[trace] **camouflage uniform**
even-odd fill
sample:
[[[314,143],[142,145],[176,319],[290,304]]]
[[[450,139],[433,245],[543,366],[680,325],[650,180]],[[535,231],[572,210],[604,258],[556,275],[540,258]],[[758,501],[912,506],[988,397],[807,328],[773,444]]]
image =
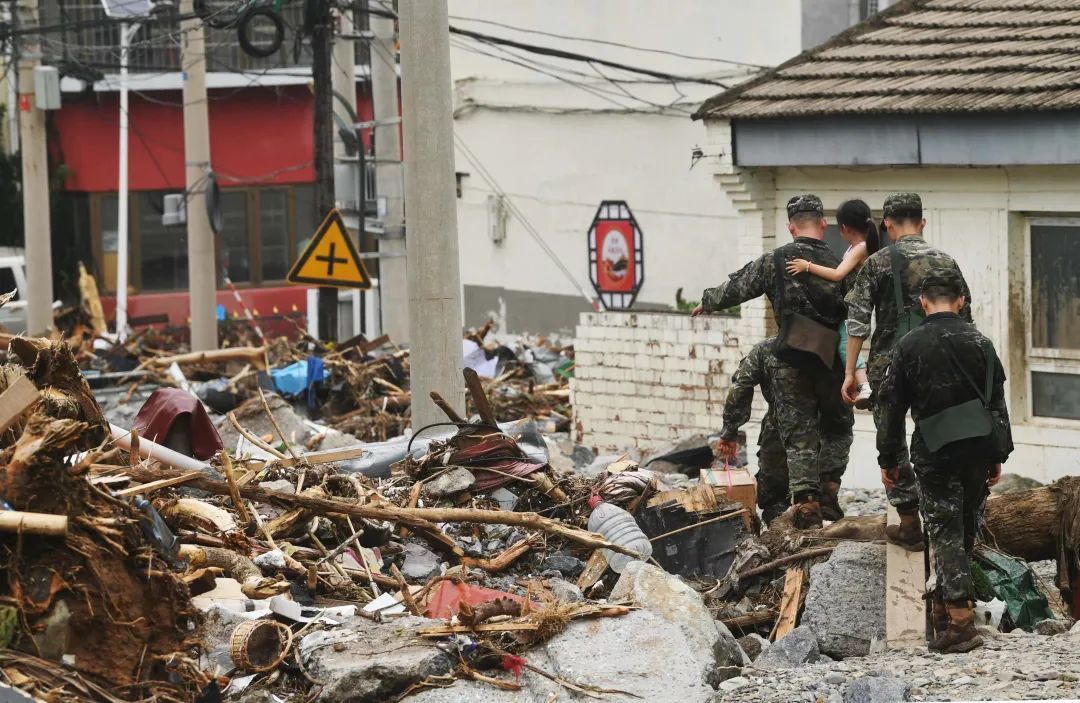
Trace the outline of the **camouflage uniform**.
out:
[[[875,324],[870,346],[867,374],[871,388],[876,397],[889,364],[891,352],[897,342],[896,333],[899,312],[896,305],[890,252],[895,249],[901,257],[902,293],[906,310],[920,311],[919,294],[922,280],[928,275],[952,270],[963,279],[956,262],[946,253],[931,246],[921,236],[911,235],[903,237],[890,247],[884,247],[870,256],[859,270],[846,298],[848,312],[847,331],[849,335],[864,338],[870,336],[871,314],[873,310]],[[918,494],[905,443],[895,464],[886,468],[899,467],[900,478],[888,493],[890,503],[900,509],[913,508],[918,501]],[[885,204],[885,217],[916,210],[921,218],[921,199],[915,193],[901,193],[889,197]],[[875,426],[881,431],[884,420],[879,404],[875,403],[873,411]],[[972,321],[969,302],[961,313],[967,321]],[[963,285],[964,295],[971,301],[966,281]]]
[[[787,458],[775,419],[772,380],[775,370],[782,363],[771,354],[775,336],[756,344],[742,360],[733,377],[725,404],[721,439],[736,440],[739,428],[749,420],[755,386],[760,386],[762,394],[768,405],[768,410],[762,419],[758,442],[758,470],[756,477],[758,484],[758,506],[764,510],[781,505],[785,507],[790,503]]]
[[[883,421],[878,430],[879,463],[884,467],[893,467],[907,454],[904,439],[904,419],[909,407],[916,424],[911,443],[911,454],[921,493],[921,511],[934,556],[934,565],[941,596],[948,601],[966,601],[974,598],[969,562],[987,492],[986,482],[991,464],[965,462],[963,457],[937,461],[927,448],[920,433],[919,421],[948,407],[974,399],[977,395],[945,350],[950,343],[957,359],[975,382],[981,384],[985,378],[987,358],[984,350],[990,342],[971,324],[955,314],[946,312],[933,314],[896,344],[877,400]],[[990,407],[1008,418],[1004,395],[1004,371],[997,361]]]
[[[784,364],[777,367],[773,377],[773,411],[777,428],[785,448],[789,473],[789,489],[793,498],[808,493],[819,493],[821,479],[839,481],[846,467],[852,439],[853,412],[841,401],[842,369],[808,371]],[[846,317],[843,294],[846,285],[803,273],[791,278],[784,270],[777,271],[772,251],[731,274],[727,282],[703,292],[702,305],[705,312],[719,311],[764,295],[768,297],[776,314],[777,275],[781,277],[784,310],[798,312],[836,330]],[[836,268],[840,261],[823,241],[800,236],[792,242],[779,247],[783,261],[802,258],[825,267]],[[788,204],[789,218],[801,212],[821,213],[821,201],[815,195],[794,197]]]

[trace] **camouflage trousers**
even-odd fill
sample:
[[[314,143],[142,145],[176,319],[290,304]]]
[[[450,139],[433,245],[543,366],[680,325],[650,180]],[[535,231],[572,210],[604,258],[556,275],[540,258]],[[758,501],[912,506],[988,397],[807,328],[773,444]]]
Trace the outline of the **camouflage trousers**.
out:
[[[886,488],[887,496],[890,504],[900,510],[914,509],[919,501],[918,486],[909,456],[907,440],[903,439],[903,446],[899,459],[899,478],[892,489]],[[868,379],[873,395],[876,396],[883,380],[888,366],[886,359],[871,361],[868,370]],[[885,421],[884,414],[875,402],[872,410],[875,427],[880,432]]]
[[[915,469],[921,494],[920,509],[933,554],[934,569],[939,592],[946,601],[961,601],[974,599],[974,592],[969,562],[978,532],[980,521],[988,492],[986,481],[990,470],[988,466],[962,466],[936,467],[919,464]]]
[[[822,480],[840,481],[846,468],[853,438],[853,412],[841,399],[842,374],[832,371],[809,371],[786,365],[777,368],[773,381],[773,408],[777,429],[785,450],[789,477],[788,486],[792,499],[806,492],[820,493]]]
[[[777,504],[790,505],[787,457],[775,420],[771,407],[762,419],[758,442],[758,470],[756,476],[758,491],[757,503],[760,508],[764,509],[771,505]]]

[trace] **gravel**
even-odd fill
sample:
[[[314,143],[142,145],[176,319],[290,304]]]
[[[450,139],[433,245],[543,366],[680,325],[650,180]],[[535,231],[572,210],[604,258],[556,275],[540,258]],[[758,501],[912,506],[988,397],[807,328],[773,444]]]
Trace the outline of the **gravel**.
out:
[[[1080,685],[1074,672],[1080,672],[1080,635],[1070,634],[1048,637],[1017,631],[1006,635],[983,629],[984,647],[965,654],[937,654],[921,649],[908,652],[892,651],[865,657],[852,657],[839,662],[808,664],[795,668],[776,671],[761,671],[751,667],[742,672],[748,683],[733,691],[722,691],[712,700],[716,703],[755,703],[759,701],[842,700],[847,686],[864,677],[895,678],[911,686],[907,699],[913,701],[967,701],[1045,699],[1059,700],[1080,698]]]
[[[884,489],[871,489],[849,488],[842,487],[838,496],[838,500],[846,515],[855,516],[885,514],[887,507],[887,499]]]

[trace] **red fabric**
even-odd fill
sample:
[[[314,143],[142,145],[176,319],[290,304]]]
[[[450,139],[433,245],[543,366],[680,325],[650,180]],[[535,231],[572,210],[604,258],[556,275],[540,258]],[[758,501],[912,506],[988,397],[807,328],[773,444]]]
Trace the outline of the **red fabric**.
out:
[[[201,402],[185,391],[174,388],[159,388],[152,393],[140,410],[133,423],[133,429],[137,430],[140,436],[159,443],[164,441],[177,418],[184,415],[190,415],[190,433],[192,456],[200,460],[207,460],[223,448],[223,444],[217,431]]]
[[[439,582],[432,591],[428,599],[424,613],[425,617],[436,619],[448,619],[457,614],[462,602],[466,602],[474,606],[498,598],[508,598],[523,604],[524,598],[513,594],[472,585],[467,583],[457,583],[449,580]]]

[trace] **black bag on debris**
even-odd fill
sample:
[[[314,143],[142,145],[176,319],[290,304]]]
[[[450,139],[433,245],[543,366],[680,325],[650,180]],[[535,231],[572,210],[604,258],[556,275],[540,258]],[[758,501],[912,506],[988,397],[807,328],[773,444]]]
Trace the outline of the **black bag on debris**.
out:
[[[834,367],[840,337],[838,331],[797,312],[784,310],[783,282],[785,274],[783,254],[778,248],[774,253],[775,274],[777,283],[775,297],[779,328],[773,352],[776,357],[796,367],[818,369],[822,363],[827,370]]]

